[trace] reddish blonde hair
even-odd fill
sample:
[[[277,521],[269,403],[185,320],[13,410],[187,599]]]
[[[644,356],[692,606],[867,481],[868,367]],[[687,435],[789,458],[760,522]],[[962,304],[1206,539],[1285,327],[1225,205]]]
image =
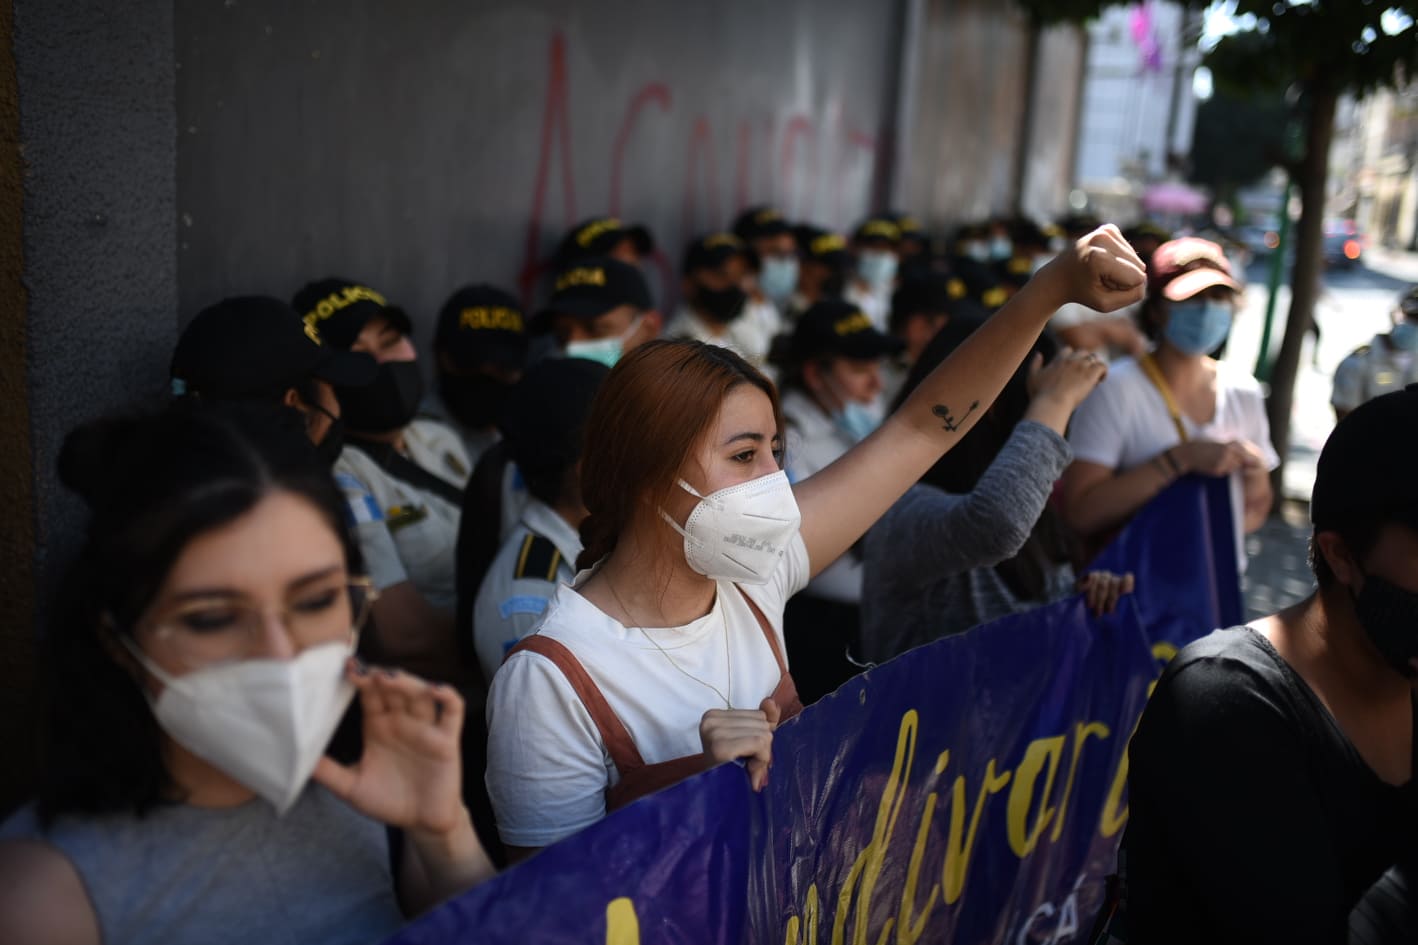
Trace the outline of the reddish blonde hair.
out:
[[[582,499],[590,514],[580,527],[583,549],[576,566],[585,569],[614,550],[619,537],[641,509],[664,507],[695,447],[708,432],[729,392],[745,383],[762,390],[771,402],[778,435],[784,429],[777,389],[765,375],[731,350],[702,342],[657,340],[638,346],[619,361],[598,390],[586,422],[581,463]]]

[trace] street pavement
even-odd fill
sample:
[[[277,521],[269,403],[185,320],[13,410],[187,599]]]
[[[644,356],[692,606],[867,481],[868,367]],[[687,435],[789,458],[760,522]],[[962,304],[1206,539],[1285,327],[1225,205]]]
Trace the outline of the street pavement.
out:
[[[1314,585],[1307,563],[1308,507],[1319,452],[1335,422],[1329,402],[1333,373],[1340,361],[1359,346],[1392,327],[1391,315],[1401,291],[1418,281],[1418,254],[1370,251],[1363,264],[1352,269],[1326,272],[1316,312],[1320,342],[1307,335],[1297,379],[1282,500],[1265,526],[1247,539],[1248,570],[1243,583],[1248,620],[1272,612],[1308,596]],[[1248,269],[1249,284],[1244,305],[1233,328],[1226,357],[1254,374],[1267,300],[1266,263],[1258,262]],[[1278,291],[1270,351],[1278,354],[1290,298],[1288,285]]]

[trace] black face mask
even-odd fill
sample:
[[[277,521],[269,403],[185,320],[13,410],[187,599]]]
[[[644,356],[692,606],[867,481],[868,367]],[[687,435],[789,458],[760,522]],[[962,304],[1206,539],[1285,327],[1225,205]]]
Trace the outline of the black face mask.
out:
[[[833,299],[840,298],[845,290],[846,286],[847,275],[845,271],[833,271],[821,284],[821,292],[823,298]]]
[[[1409,661],[1418,657],[1418,592],[1408,591],[1383,578],[1372,575],[1365,575],[1364,587],[1358,595],[1351,594],[1358,620],[1371,641],[1389,665],[1405,678],[1412,679],[1418,676]]]
[[[475,430],[482,430],[494,425],[507,398],[511,385],[485,374],[459,375],[440,373],[438,381],[439,394],[453,417],[464,427]]]
[[[380,364],[374,380],[365,387],[341,387],[336,390],[346,428],[357,433],[379,434],[401,429],[411,421],[416,413],[424,392],[424,385],[417,361],[387,361]]]
[[[333,416],[317,407],[330,418],[330,423],[323,438],[315,447],[316,454],[324,465],[332,468],[342,452],[345,440],[345,425],[342,417]]]
[[[747,302],[747,295],[741,288],[734,286],[720,290],[711,290],[701,286],[696,288],[694,299],[695,307],[708,318],[719,323],[729,323],[741,315]]]

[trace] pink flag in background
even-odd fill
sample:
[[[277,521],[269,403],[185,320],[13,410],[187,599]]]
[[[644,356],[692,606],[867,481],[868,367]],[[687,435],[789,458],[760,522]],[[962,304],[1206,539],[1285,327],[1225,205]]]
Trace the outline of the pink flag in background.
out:
[[[1147,0],[1133,8],[1130,15],[1130,32],[1141,58],[1141,69],[1144,73],[1149,72],[1156,73],[1162,71],[1162,54],[1153,22],[1151,1]]]

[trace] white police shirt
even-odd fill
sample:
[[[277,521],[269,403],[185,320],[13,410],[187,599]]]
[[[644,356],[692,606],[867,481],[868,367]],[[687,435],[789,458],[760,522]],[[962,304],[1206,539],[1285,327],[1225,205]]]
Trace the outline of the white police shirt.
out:
[[[557,585],[570,583],[575,574],[575,563],[583,548],[578,533],[564,518],[539,499],[529,498],[521,513],[519,528],[514,529],[500,549],[483,579],[474,604],[472,633],[476,653],[485,679],[492,680],[507,651],[539,625]]]
[[[820,471],[851,449],[855,444],[810,397],[797,388],[790,388],[783,393],[781,404],[787,431],[785,449],[785,470],[790,481],[795,484]],[[848,551],[814,577],[803,592],[808,595],[842,603],[859,604],[861,600],[863,561],[853,553]]]
[[[1335,370],[1331,405],[1338,410],[1351,411],[1369,400],[1384,394],[1400,390],[1412,383],[1418,383],[1418,357],[1414,353],[1397,350],[1390,345],[1386,335],[1378,335],[1368,344],[1361,347],[1346,357]]]
[[[461,505],[446,497],[395,477],[361,449],[347,444],[334,466],[334,478],[345,499],[347,516],[363,554],[366,570],[379,590],[410,580],[432,607],[452,611],[456,604],[455,553]],[[427,419],[415,419],[403,430],[407,458],[429,473],[448,483],[452,490],[463,490],[471,468],[459,434],[444,423]]]
[[[784,330],[784,321],[777,308],[771,301],[750,299],[738,317],[723,325],[713,325],[703,319],[689,307],[682,305],[670,323],[667,332],[667,337],[690,339],[731,349],[759,368],[764,367],[774,337]]]

